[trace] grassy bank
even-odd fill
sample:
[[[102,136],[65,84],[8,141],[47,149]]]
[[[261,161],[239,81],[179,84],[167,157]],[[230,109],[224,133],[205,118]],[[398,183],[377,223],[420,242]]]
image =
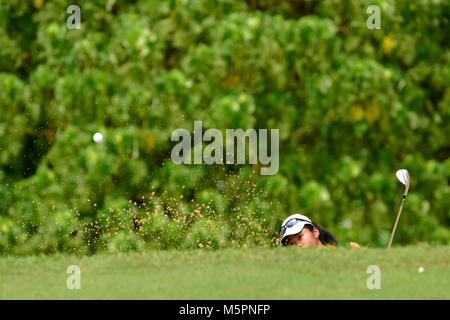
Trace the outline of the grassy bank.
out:
[[[138,253],[84,257],[65,256],[13,257],[0,258],[0,299],[450,299],[450,247],[413,246],[387,249],[356,249],[340,248],[335,250],[326,248],[302,249],[297,248],[241,249],[210,251],[203,250],[183,251],[152,251]],[[78,265],[81,270],[81,290],[70,290],[65,287],[68,276],[66,272],[68,265]],[[371,274],[366,272],[369,265],[378,265],[381,271],[381,290],[368,290],[366,283]],[[417,270],[423,266],[423,273]]]

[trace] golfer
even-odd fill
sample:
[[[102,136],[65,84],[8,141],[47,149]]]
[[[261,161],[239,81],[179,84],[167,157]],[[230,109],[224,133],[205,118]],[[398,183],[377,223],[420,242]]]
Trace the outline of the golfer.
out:
[[[333,234],[314,223],[307,217],[298,213],[290,216],[283,221],[279,234],[280,236],[280,242],[282,246],[293,245],[303,247],[307,247],[326,246],[334,248],[339,244]],[[350,247],[360,248],[360,246],[354,242],[350,242]]]

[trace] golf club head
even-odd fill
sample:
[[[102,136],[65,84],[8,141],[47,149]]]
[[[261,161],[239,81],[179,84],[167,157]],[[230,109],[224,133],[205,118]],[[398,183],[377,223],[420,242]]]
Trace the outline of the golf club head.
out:
[[[408,171],[405,169],[401,169],[396,172],[396,176],[401,183],[405,185],[405,196],[408,192],[410,183],[410,179]]]

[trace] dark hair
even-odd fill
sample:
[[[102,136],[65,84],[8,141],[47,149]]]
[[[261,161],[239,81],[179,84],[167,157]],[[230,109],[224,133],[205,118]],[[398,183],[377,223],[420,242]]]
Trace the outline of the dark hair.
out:
[[[313,222],[313,225],[308,224],[304,226],[307,228],[312,232],[314,227],[316,227],[319,231],[319,240],[320,240],[322,244],[331,244],[336,246],[338,245],[338,241],[337,240],[332,233],[322,228],[317,224]]]

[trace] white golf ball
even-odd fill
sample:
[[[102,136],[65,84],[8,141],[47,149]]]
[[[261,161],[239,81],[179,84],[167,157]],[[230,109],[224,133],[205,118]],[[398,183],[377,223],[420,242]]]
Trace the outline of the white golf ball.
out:
[[[424,271],[424,267],[419,267],[418,270],[418,272],[423,272]]]
[[[98,132],[94,134],[93,139],[96,143],[99,143],[103,141],[103,135],[100,133]]]

